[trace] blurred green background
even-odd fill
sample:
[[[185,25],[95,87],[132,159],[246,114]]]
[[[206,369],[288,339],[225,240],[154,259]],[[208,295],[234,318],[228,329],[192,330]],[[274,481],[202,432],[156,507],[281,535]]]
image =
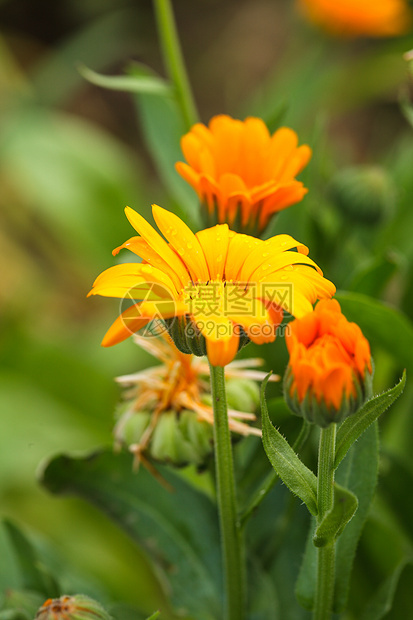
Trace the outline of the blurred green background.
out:
[[[0,508],[2,515],[13,518],[24,529],[50,541],[76,571],[84,572],[106,599],[127,601],[149,613],[159,606],[162,592],[144,556],[97,511],[75,499],[53,498],[38,486],[35,473],[43,460],[58,452],[82,453],[96,447],[112,445],[113,410],[119,394],[112,377],[133,372],[153,362],[130,341],[109,350],[100,349],[100,339],[118,312],[119,301],[85,297],[96,275],[113,263],[110,251],[132,234],[122,210],[127,204],[148,217],[152,201],[196,219],[196,197],[175,179],[169,184],[156,162],[164,147],[161,134],[157,143],[147,141],[145,107],[130,94],[101,89],[86,82],[78,72],[79,62],[103,74],[121,74],[130,61],[138,61],[165,75],[150,0],[2,0],[0,4],[0,445]],[[412,320],[413,262],[413,130],[401,111],[400,98],[408,99],[411,80],[403,53],[413,46],[412,36],[386,41],[336,41],[326,37],[301,21],[288,0],[176,0],[176,18],[195,95],[203,122],[218,113],[262,116],[273,131],[280,123],[292,126],[314,150],[313,160],[301,176],[310,191],[304,201],[279,215],[271,232],[287,232],[310,246],[311,254],[338,288],[369,295],[400,309]],[[379,166],[384,175],[388,200],[374,222],[362,222],[358,213],[343,216],[331,191],[331,180],[343,167]],[[397,346],[392,345],[392,314],[385,335],[374,341],[377,332],[370,334],[376,361],[376,392],[390,387],[412,362],[412,328],[406,317]],[[384,451],[395,456],[407,480],[412,481],[413,391],[410,386],[381,426]],[[369,563],[378,538],[395,533],[401,552],[390,559],[395,565],[412,543],[410,499],[404,498],[401,523],[397,522],[399,495],[389,503],[395,510],[379,512],[361,543]],[[282,373],[286,358],[283,341],[273,347],[247,348],[244,355],[264,355],[270,368]],[[379,565],[377,581],[387,570]]]

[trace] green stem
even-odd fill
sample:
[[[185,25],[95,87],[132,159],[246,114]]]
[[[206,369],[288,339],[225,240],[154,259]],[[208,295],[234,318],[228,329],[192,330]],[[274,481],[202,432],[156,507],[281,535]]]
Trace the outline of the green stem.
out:
[[[317,525],[319,525],[326,513],[332,509],[334,498],[334,471],[336,428],[336,424],[332,423],[326,428],[320,430],[320,437],[318,461],[318,479],[317,498],[318,506]],[[317,582],[313,620],[329,620],[332,614],[335,577],[335,541],[331,541],[322,547],[318,548],[317,573]]]
[[[265,498],[279,479],[279,477],[275,470],[271,468],[271,470],[240,515],[240,522],[242,527],[244,527],[253,513]],[[303,446],[309,434],[310,428],[310,424],[304,420],[299,433],[292,447],[295,452],[299,452]]]
[[[214,434],[217,492],[217,498],[220,522],[223,562],[225,576],[226,598],[226,620],[243,620],[245,616],[245,560],[243,546],[243,536],[237,516],[235,487],[231,439],[230,434],[226,398],[224,368],[210,365],[211,383],[214,413]]]
[[[169,78],[172,82],[175,88],[176,98],[184,119],[187,130],[198,120],[198,116],[185,66],[170,0],[154,0],[154,5],[158,29],[164,60]]]

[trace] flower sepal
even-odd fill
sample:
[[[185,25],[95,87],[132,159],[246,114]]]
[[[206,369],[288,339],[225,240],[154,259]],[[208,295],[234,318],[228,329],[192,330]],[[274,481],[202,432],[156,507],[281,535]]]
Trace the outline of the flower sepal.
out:
[[[202,357],[207,356],[207,351],[206,340],[195,322],[187,315],[182,317],[174,317],[170,319],[166,319],[165,322],[168,332],[179,351],[185,354],[192,354],[198,357]],[[239,337],[238,352],[251,341],[239,325],[236,327]]]
[[[169,334],[178,350],[185,354],[193,354],[199,357],[207,356],[206,342],[204,337],[192,319],[185,316],[183,317],[174,317],[165,321]]]

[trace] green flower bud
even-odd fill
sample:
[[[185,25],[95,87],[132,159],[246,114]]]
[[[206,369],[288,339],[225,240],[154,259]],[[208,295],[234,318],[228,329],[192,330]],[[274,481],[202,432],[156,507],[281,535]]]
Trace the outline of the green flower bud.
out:
[[[128,402],[119,409],[117,414],[118,419],[114,429],[115,438],[118,443],[129,446],[135,444],[139,444],[145,432],[149,427],[151,419],[151,413],[144,411],[138,412],[134,410],[133,403]],[[123,412],[119,416],[119,410]]]
[[[53,599],[47,599],[37,613],[35,620],[112,620],[111,616],[107,613],[101,605],[86,595],[76,595],[72,596],[64,595],[59,598]]]
[[[347,168],[337,173],[333,178],[329,188],[332,201],[345,216],[353,220],[367,225],[376,224],[393,211],[395,199],[395,189],[392,181],[385,170],[377,166],[365,166],[357,168]]]
[[[213,430],[212,426],[203,420],[199,420],[195,412],[182,410],[179,414],[172,411],[162,413],[152,435],[149,446],[149,453],[157,460],[173,463],[175,465],[184,465],[190,463],[201,465],[212,450]]]
[[[144,448],[146,454],[159,461],[181,466],[191,463],[200,466],[212,451],[213,431],[212,426],[203,420],[200,420],[195,412],[186,410],[178,412],[170,410],[161,412]],[[138,412],[128,409],[120,418],[115,427],[115,436],[118,443],[129,447],[139,445],[145,432],[149,429],[152,415],[147,412]]]
[[[250,413],[255,412],[260,403],[260,395],[259,388],[256,382],[248,379],[242,379],[235,378],[226,380],[226,390],[228,406],[233,409]]]

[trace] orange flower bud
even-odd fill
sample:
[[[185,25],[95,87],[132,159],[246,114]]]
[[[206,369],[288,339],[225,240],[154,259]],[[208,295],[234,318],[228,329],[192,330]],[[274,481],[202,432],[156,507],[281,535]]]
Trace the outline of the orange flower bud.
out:
[[[286,337],[287,346],[290,356],[289,364],[284,378],[284,390],[287,403],[294,413],[303,417],[308,421],[326,427],[332,422],[339,422],[357,411],[371,395],[372,387],[372,364],[369,344],[358,325],[349,322],[341,312],[340,304],[335,300],[321,300],[313,312],[290,323],[290,330]]]

